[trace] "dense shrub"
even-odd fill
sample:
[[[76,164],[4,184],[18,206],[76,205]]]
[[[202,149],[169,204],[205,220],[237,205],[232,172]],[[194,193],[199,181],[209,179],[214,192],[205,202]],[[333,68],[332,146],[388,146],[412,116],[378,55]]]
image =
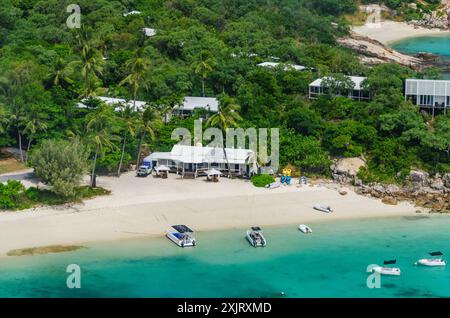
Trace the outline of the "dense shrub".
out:
[[[261,175],[256,175],[251,178],[251,180],[254,186],[259,187],[264,187],[269,184],[274,182],[275,180],[273,176],[266,174],[259,174]]]
[[[25,201],[26,197],[25,193],[25,189],[20,181],[12,180],[7,180],[6,184],[0,183],[0,209],[10,209],[10,210],[22,208],[26,208],[29,206]]]

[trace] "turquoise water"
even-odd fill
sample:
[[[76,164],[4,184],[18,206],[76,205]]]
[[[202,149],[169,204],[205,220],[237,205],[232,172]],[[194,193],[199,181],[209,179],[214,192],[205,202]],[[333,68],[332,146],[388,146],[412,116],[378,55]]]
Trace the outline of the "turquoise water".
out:
[[[412,217],[377,220],[342,221],[317,224],[310,224],[315,232],[311,235],[303,235],[293,226],[265,228],[265,234],[269,245],[265,248],[252,248],[244,238],[244,230],[239,230],[197,233],[199,245],[191,249],[180,249],[166,239],[142,239],[95,245],[75,252],[39,256],[13,257],[0,260],[0,297],[280,297],[283,291],[285,297],[450,297],[450,269],[417,267],[413,265],[415,260],[426,256],[426,252],[440,250],[446,255],[450,255],[450,217],[417,215]],[[379,264],[388,259],[397,259],[397,264],[402,270],[402,277],[382,277],[380,290],[366,288],[366,267],[370,264]],[[66,265],[75,263],[81,266],[81,289],[67,289],[66,284]]]
[[[409,54],[413,54],[421,52],[426,52],[436,54],[442,56],[445,60],[450,60],[450,35],[440,35],[438,36],[429,36],[410,38],[400,41],[391,44],[391,47],[403,53]]]

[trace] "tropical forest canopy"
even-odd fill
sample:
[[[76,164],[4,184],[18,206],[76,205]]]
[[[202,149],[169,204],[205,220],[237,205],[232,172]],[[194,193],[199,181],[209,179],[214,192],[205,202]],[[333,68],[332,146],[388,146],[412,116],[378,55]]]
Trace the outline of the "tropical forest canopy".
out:
[[[282,165],[291,164],[306,173],[329,175],[330,158],[364,156],[368,162],[368,168],[359,175],[366,181],[401,181],[413,166],[433,172],[450,172],[450,116],[439,113],[434,119],[404,100],[403,87],[404,79],[410,77],[440,77],[434,72],[419,73],[409,68],[391,64],[369,67],[362,64],[354,53],[336,44],[336,38],[348,34],[349,26],[343,16],[357,11],[357,2],[353,0],[164,0],[78,0],[81,10],[81,29],[68,29],[66,8],[73,0],[0,0],[0,147],[13,146],[34,152],[46,140],[79,140],[88,147],[90,165],[97,165],[97,171],[112,172],[135,162],[145,143],[151,151],[168,151],[175,142],[170,139],[173,128],[183,126],[193,130],[193,121],[199,114],[183,119],[161,120],[183,96],[204,96],[218,97],[223,108],[232,106],[239,115],[234,118],[233,125],[244,127],[280,127]],[[340,97],[326,96],[312,101],[308,99],[308,84],[317,78],[328,75],[340,76],[356,75],[369,77],[364,85],[374,94],[371,102],[359,102]],[[99,102],[92,96],[108,96],[145,101],[149,106],[142,113],[127,109],[116,110]],[[306,71],[262,68],[256,65],[265,61],[299,64],[311,68]],[[155,28],[156,36],[145,37],[142,28]],[[77,108],[77,102],[88,97],[89,108]],[[123,15],[135,9],[142,14]]]

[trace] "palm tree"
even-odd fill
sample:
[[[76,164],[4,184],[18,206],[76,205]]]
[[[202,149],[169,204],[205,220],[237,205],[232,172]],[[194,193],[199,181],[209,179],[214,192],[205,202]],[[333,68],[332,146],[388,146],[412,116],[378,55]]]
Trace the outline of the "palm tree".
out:
[[[91,187],[96,187],[96,177],[95,173],[97,160],[99,154],[104,154],[108,150],[112,150],[116,148],[114,143],[118,138],[114,134],[113,128],[116,122],[114,110],[112,107],[102,104],[101,106],[87,116],[87,121],[86,130],[88,135],[88,139],[94,144],[95,148],[91,177]]]
[[[8,123],[8,128],[14,128],[17,132],[19,146],[21,162],[25,162],[23,153],[22,140],[23,132],[23,128],[26,124],[26,119],[24,109],[25,108],[14,99],[12,99],[10,105],[10,110],[9,117],[6,119]]]
[[[73,63],[71,63],[67,64],[62,58],[58,58],[54,66],[50,72],[48,74],[48,79],[51,83],[52,85],[57,86],[63,83],[70,84],[74,82],[71,78],[71,74],[72,75],[74,70],[73,67]]]
[[[126,62],[126,66],[128,70],[128,75],[120,82],[120,86],[121,85],[127,84],[131,89],[132,94],[133,98],[133,105],[135,111],[136,109],[136,104],[137,94],[142,83],[143,83],[145,74],[146,74],[149,68],[149,62],[143,55],[143,49],[141,48],[136,51],[135,56]]]
[[[140,139],[138,149],[138,153],[136,163],[136,168],[140,167],[140,160],[142,149],[142,145],[145,138],[148,133],[150,137],[153,141],[155,134],[155,130],[159,127],[161,119],[159,113],[152,107],[146,107],[144,111],[142,112],[140,117],[138,121],[138,131],[140,135]]]
[[[236,128],[239,126],[238,123],[242,118],[239,114],[240,107],[232,97],[225,95],[220,99],[218,112],[211,116],[206,122],[207,126],[219,128],[224,135],[228,128]],[[230,166],[229,162],[225,148],[225,143],[223,143],[223,151],[226,162],[227,162],[228,176],[230,176]]]
[[[90,30],[81,27],[76,36],[78,44],[78,48],[81,60],[81,74],[84,79],[85,85],[85,91],[82,95],[86,97],[90,96],[95,89],[93,85],[94,80],[101,76],[103,71],[103,61],[102,54],[91,44],[90,37]]]
[[[25,117],[26,123],[22,133],[28,136],[28,140],[26,162],[28,162],[29,153],[32,141],[35,134],[40,131],[45,131],[48,126],[43,117],[36,107],[32,107],[27,111],[27,115]]]
[[[127,136],[129,135],[134,138],[135,134],[136,118],[135,114],[136,114],[130,106],[127,105],[122,108],[120,115],[121,117],[121,122],[123,126],[124,132],[122,139],[123,140],[122,144],[121,155],[120,161],[117,174],[119,178],[120,177],[123,161],[126,143],[127,141]]]
[[[212,72],[214,64],[216,63],[214,58],[210,56],[209,52],[207,51],[202,51],[199,56],[198,60],[193,63],[192,66],[194,67],[194,71],[196,75],[200,76],[200,77],[202,81],[202,95],[204,98],[205,94],[205,81],[210,73]]]

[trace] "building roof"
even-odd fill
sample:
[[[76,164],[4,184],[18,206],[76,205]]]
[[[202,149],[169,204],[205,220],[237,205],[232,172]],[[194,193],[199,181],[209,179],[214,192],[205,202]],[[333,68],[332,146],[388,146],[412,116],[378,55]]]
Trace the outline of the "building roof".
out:
[[[288,70],[292,68],[299,71],[302,71],[307,69],[307,67],[301,65],[291,64],[287,64],[272,62],[265,62],[257,64],[259,66],[269,68],[275,68],[279,66],[280,64],[283,65],[284,65],[284,70]]]
[[[226,159],[222,148],[214,147],[205,147],[181,145],[175,145],[170,152],[162,152],[154,153],[143,160],[145,161],[160,160],[165,159],[187,163],[226,163],[228,158],[229,164],[238,164],[255,163],[256,159],[252,150],[246,149],[225,148],[227,157]]]
[[[152,36],[156,35],[157,32],[156,29],[150,28],[143,28],[144,35],[148,37],[152,37]]]
[[[367,77],[352,76],[348,76],[352,81],[354,84],[354,89],[357,90],[361,90],[362,88],[362,83],[366,78]],[[321,87],[322,81],[331,77],[324,77],[322,78],[316,79],[316,80],[309,84],[309,86],[320,87]]]
[[[125,16],[132,15],[141,14],[141,12],[136,10],[132,10],[132,11],[125,13],[122,15]]]
[[[406,79],[405,92],[408,95],[423,95],[446,96],[450,96],[450,81],[446,80],[438,80],[416,79]]]
[[[192,97],[188,96],[186,97],[185,97],[182,105],[178,106],[178,109],[191,111],[197,108],[200,108],[207,109],[213,112],[217,112],[219,107],[219,103],[217,99],[216,98],[208,97]]]
[[[110,97],[98,96],[93,97],[93,98],[101,100],[103,102],[108,105],[127,105],[131,107],[134,105],[133,100],[128,101],[128,102],[124,99]],[[137,110],[142,109],[146,104],[146,102],[142,101],[136,101],[135,105],[136,105]],[[79,108],[87,108],[87,107],[83,102],[87,101],[87,99],[86,98],[77,104],[78,109]]]

